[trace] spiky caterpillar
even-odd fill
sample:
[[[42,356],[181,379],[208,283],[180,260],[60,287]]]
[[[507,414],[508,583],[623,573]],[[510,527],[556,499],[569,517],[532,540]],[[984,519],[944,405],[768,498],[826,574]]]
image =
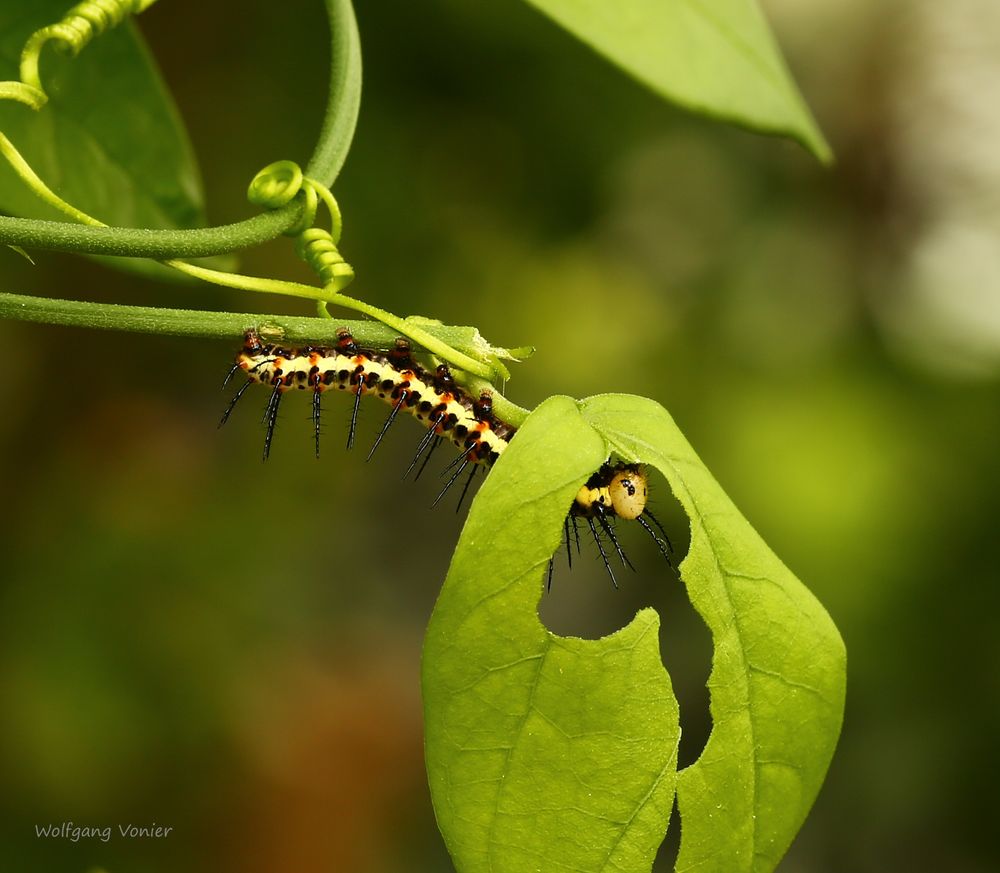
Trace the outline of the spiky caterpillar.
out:
[[[409,341],[398,337],[392,350],[385,352],[360,348],[347,328],[341,328],[335,346],[288,348],[264,343],[255,331],[248,330],[229,376],[242,369],[248,379],[232,399],[219,424],[224,424],[249,385],[257,383],[272,386],[264,417],[266,428],[264,459],[269,455],[281,397],[288,391],[312,390],[312,413],[317,457],[319,453],[321,395],[330,389],[352,394],[354,402],[347,443],[349,449],[353,445],[360,398],[371,393],[391,405],[391,410],[370,451],[369,459],[401,410],[410,414],[428,428],[408,469],[407,475],[430,446],[421,471],[438,443],[448,438],[461,452],[452,464],[456,469],[434,502],[438,502],[469,464],[474,465],[459,500],[460,507],[476,469],[494,464],[515,434],[517,428],[495,417],[489,391],[474,397],[457,384],[444,363],[429,371],[412,358]],[[586,520],[613,584],[617,584],[595,524],[595,519],[608,537],[625,566],[631,565],[617,541],[610,519],[637,520],[652,537],[669,563],[669,538],[648,508],[648,477],[640,465],[604,463],[580,489],[567,514],[564,530],[567,554],[570,559],[570,523],[579,548],[577,518]],[[663,534],[662,540],[645,519],[650,518]]]
[[[379,440],[400,410],[408,412],[427,426],[432,434],[449,438],[471,462],[492,465],[505,448],[516,429],[493,418],[491,397],[487,392],[475,399],[457,385],[447,366],[442,363],[432,374],[412,359],[409,342],[399,337],[391,351],[384,353],[359,348],[348,330],[340,329],[335,347],[286,348],[262,343],[255,331],[246,331],[243,348],[236,358],[236,367],[245,371],[250,381],[273,386],[267,416],[268,430],[264,452],[265,460],[269,453],[280,396],[290,390],[312,390],[317,455],[319,450],[319,398],[326,390],[341,390],[355,395],[355,411],[362,395],[374,394],[393,406],[391,416]],[[352,418],[347,447],[353,445],[356,414]]]
[[[607,535],[624,565],[634,569],[621,547],[608,517],[637,521],[653,539],[664,558],[671,564],[670,553],[672,546],[664,528],[648,508],[649,483],[647,473],[641,465],[620,462],[616,464],[604,463],[578,491],[564,523],[564,535],[568,560],[571,567],[570,524],[579,549],[577,518],[585,518],[613,585],[617,588],[617,583],[594,523],[595,519]],[[647,518],[655,524],[662,536],[648,523]],[[552,564],[550,560],[549,573],[549,585],[551,582]]]

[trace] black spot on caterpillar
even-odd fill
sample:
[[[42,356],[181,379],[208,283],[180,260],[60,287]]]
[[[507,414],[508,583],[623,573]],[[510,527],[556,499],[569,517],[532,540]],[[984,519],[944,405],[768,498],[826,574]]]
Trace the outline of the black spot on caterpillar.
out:
[[[397,338],[393,348],[385,352],[360,348],[348,330],[338,329],[336,345],[289,348],[263,343],[255,330],[248,330],[226,382],[241,369],[249,380],[238,389],[221,418],[222,427],[249,386],[256,383],[272,387],[263,418],[266,428],[263,458],[269,457],[281,398],[287,391],[310,390],[316,456],[320,447],[321,396],[328,390],[340,390],[353,396],[353,406],[346,447],[353,447],[360,399],[364,395],[376,395],[392,407],[368,454],[369,460],[401,411],[410,414],[428,428],[403,478],[407,477],[423,456],[418,478],[441,441],[450,440],[460,452],[445,470],[451,474],[432,505],[436,505],[466,469],[472,466],[458,502],[460,508],[477,469],[491,467],[506,449],[517,429],[494,415],[491,393],[485,391],[475,398],[458,385],[446,364],[429,371],[414,360],[408,340]],[[564,521],[565,546],[571,567],[570,526],[579,551],[578,518],[586,521],[614,587],[618,586],[600,534],[608,537],[624,566],[632,566],[613,531],[615,519],[637,520],[652,537],[669,564],[672,547],[662,526],[647,508],[648,478],[640,464],[604,463],[580,489]],[[551,587],[552,563],[550,559],[548,581]]]

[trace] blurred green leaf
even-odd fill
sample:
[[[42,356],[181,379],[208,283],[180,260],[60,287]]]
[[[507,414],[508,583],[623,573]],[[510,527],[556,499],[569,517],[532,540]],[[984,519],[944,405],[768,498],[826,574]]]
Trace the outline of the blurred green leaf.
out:
[[[782,134],[795,138],[826,164],[833,157],[829,147],[788,72],[766,21],[755,0],[626,0],[620,4],[594,0],[527,0],[577,37],[662,96],[694,112],[764,132]]]
[[[839,736],[844,706],[846,662],[842,640],[825,609],[772,552],[734,506],[661,406],[644,398],[606,394],[582,402],[583,417],[607,439],[609,449],[624,458],[656,467],[667,479],[691,521],[691,550],[680,568],[690,599],[711,630],[715,652],[709,684],[713,730],[700,758],[679,774],[677,793],[683,828],[677,870],[765,873],[775,868],[802,824],[820,788]]]
[[[561,869],[648,871],[667,827],[674,791],[679,730],[677,705],[659,656],[656,612],[643,609],[628,626],[599,642],[559,637],[544,629],[535,611],[549,559],[558,545],[563,519],[579,485],[612,454],[648,464],[664,473],[692,521],[692,545],[681,571],[693,603],[713,632],[715,654],[710,684],[714,730],[700,759],[679,774],[678,798],[684,825],[677,870],[766,871],[773,869],[796,833],[819,789],[839,733],[844,697],[844,651],[836,629],[821,606],[768,549],[710,476],[663,408],[643,398],[609,394],[578,403],[554,397],[533,412],[487,480],[473,506],[427,632],[423,668],[428,776],[439,824],[460,873]]]
[[[9,101],[0,103],[0,126],[39,175],[61,198],[108,224],[127,227],[186,228],[204,225],[203,193],[195,159],[181,119],[142,38],[130,21],[97,37],[73,59],[51,46],[44,48],[40,70],[50,100],[39,112]],[[59,20],[72,4],[61,0],[8,0],[0,6],[0,80],[17,79],[19,54],[26,39],[37,28]],[[0,209],[18,216],[60,220],[64,217],[36,199],[5,163],[0,166]],[[118,267],[149,269],[149,263],[124,259],[104,259]]]

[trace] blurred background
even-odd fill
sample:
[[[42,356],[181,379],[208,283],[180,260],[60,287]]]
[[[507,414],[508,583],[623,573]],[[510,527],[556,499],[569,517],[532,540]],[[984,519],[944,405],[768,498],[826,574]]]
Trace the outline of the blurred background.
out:
[[[700,121],[662,103],[523,4],[366,0],[358,10],[365,57],[365,92],[357,139],[336,191],[346,217],[342,249],[359,274],[352,292],[393,311],[476,325],[494,344],[538,346],[507,388],[512,399],[528,407],[555,393],[637,392],[664,404],[742,511],[834,616],[850,653],[844,732],[827,783],[781,871],[995,871],[1000,865],[995,836],[1000,690],[998,517],[1000,498],[1000,7],[993,0],[765,1],[798,82],[839,157],[826,171],[795,145]],[[451,871],[434,823],[423,771],[419,685],[420,640],[462,522],[450,506],[429,511],[438,481],[399,482],[421,432],[409,421],[396,425],[371,464],[343,449],[350,404],[328,400],[324,457],[313,459],[305,398],[286,401],[270,462],[260,464],[262,392],[250,392],[224,431],[215,426],[229,396],[218,390],[237,345],[0,322],[0,339],[20,374],[0,380],[0,853],[9,871],[199,873]],[[322,3],[287,0],[280,16],[264,8],[178,1],[156,5],[140,20],[191,131],[215,224],[252,215],[243,198],[250,177],[272,159],[308,159],[325,99],[327,52]],[[694,760],[706,734],[710,639],[641,530],[622,533],[639,571],[613,592],[594,554],[557,571],[540,613],[555,632],[597,636],[616,629],[644,604],[663,614],[662,649],[682,701],[682,764]],[[3,257],[3,290],[141,304],[307,313],[307,309],[218,289],[155,284],[68,256],[37,252],[34,267],[12,253]],[[173,833],[160,841],[36,839],[35,824],[171,825]],[[243,270],[310,280],[285,240],[246,254]],[[686,522],[661,480],[654,503],[683,552]],[[366,403],[359,446],[369,444],[386,410]],[[672,870],[673,827],[655,870]],[[403,516],[415,533],[403,544],[394,531]]]

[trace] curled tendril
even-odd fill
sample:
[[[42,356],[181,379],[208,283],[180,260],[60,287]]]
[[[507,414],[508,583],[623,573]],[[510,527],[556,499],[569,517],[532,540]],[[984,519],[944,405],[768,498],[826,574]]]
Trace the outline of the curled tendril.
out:
[[[258,172],[250,184],[247,195],[250,203],[272,209],[282,207],[291,201],[303,187],[304,174],[298,164],[291,161],[284,160],[272,163]]]
[[[310,184],[308,179],[304,179],[301,191],[304,198],[302,214],[300,220],[294,225],[284,231],[284,235],[294,237],[298,236],[307,229],[313,226],[315,222],[319,199],[315,188]]]
[[[20,68],[21,82],[45,96],[39,73],[39,59],[42,48],[48,41],[58,41],[62,47],[75,56],[95,37],[107,30],[118,25],[128,16],[142,11],[150,5],[153,0],[85,0],[70,9],[59,22],[42,28],[33,33],[25,45],[21,55]]]
[[[252,203],[269,208],[283,207],[301,193],[304,199],[303,217],[299,223],[284,233],[296,237],[296,250],[299,256],[310,265],[323,282],[325,288],[338,292],[347,286],[354,278],[353,268],[344,259],[337,248],[342,228],[341,210],[331,192],[322,184],[305,176],[299,166],[291,161],[284,160],[270,164],[257,173],[248,189],[248,198]],[[313,226],[320,199],[326,206],[331,218],[331,231]]]
[[[0,83],[0,100],[13,100],[24,104],[36,110],[41,108],[47,101],[46,95],[38,89],[18,81],[5,81]]]
[[[296,239],[296,249],[300,257],[308,263],[322,280],[325,287],[338,292],[347,286],[354,278],[353,268],[343,259],[330,233],[322,228],[313,227],[302,232]]]

